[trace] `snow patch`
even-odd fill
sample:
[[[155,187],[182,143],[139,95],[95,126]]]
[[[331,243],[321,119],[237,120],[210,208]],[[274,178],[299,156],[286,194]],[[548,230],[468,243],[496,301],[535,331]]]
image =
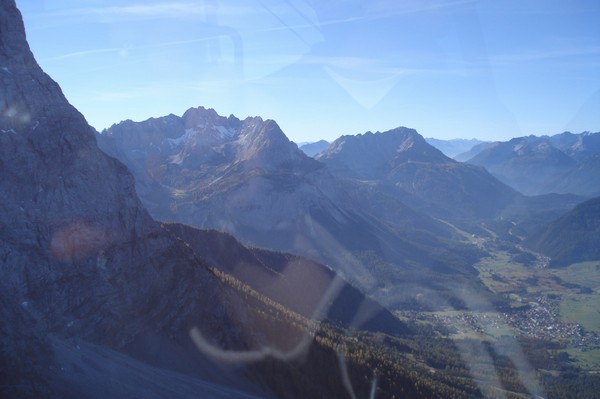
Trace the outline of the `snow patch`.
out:
[[[514,152],[518,152],[524,147],[526,143],[522,142],[520,143],[519,143],[515,145],[514,144],[513,150]]]
[[[231,138],[234,136],[235,132],[235,130],[233,129],[228,129],[223,126],[216,126],[216,130],[220,133],[220,137],[223,138]]]
[[[171,164],[182,165],[184,158],[184,156],[180,153],[179,153],[168,158],[168,162]]]
[[[183,144],[196,134],[196,130],[192,128],[188,128],[190,129],[186,129],[184,134],[183,135],[179,137],[174,139],[170,138],[167,139],[169,144],[171,148],[175,148],[180,146]],[[200,127],[200,125],[197,126]]]

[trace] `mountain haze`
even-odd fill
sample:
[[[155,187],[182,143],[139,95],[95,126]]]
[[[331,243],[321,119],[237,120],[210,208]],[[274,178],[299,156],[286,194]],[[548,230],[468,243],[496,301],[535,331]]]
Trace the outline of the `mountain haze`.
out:
[[[299,148],[307,155],[311,157],[313,157],[323,151],[327,149],[330,144],[330,143],[324,140],[319,140],[319,141],[311,143],[307,143],[302,145],[299,145]]]
[[[587,133],[575,134],[567,132],[552,136],[531,136],[515,138],[505,142],[495,142],[469,160],[469,163],[484,167],[500,180],[521,192],[527,195],[535,195],[552,193],[584,195],[591,196],[600,194],[600,133]]]
[[[445,140],[433,138],[426,138],[427,143],[433,146],[443,152],[447,156],[454,159],[459,155],[469,151],[475,147],[479,145],[484,144],[486,142],[476,139],[455,139]]]

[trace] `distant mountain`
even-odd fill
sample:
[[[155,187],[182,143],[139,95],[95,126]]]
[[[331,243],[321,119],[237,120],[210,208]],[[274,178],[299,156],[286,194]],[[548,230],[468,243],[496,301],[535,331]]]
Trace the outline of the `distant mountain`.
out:
[[[569,132],[566,132],[552,136],[545,136],[551,144],[573,158],[578,162],[582,162],[588,159],[597,157],[600,153],[600,132],[595,133],[587,132],[576,134]]]
[[[198,227],[227,231],[246,244],[281,251],[289,252],[327,264],[355,285],[391,307],[424,289],[449,290],[444,284],[430,277],[422,281],[428,288],[413,282],[427,273],[456,273],[466,279],[472,279],[469,266],[478,253],[467,245],[456,241],[457,233],[445,224],[413,210],[400,201],[396,195],[371,185],[339,179],[333,176],[326,165],[307,156],[290,142],[274,121],[251,118],[243,119],[221,117],[213,110],[200,107],[187,110],[181,118],[172,115],[136,123],[127,120],[98,134],[98,143],[106,152],[122,160],[135,173],[137,190],[151,214],[159,220],[185,223]],[[412,287],[389,294],[389,289],[394,283]],[[443,156],[438,150],[428,147]]]
[[[442,218],[463,219],[494,217],[518,195],[514,190],[501,183],[482,168],[457,162],[447,157],[440,151],[427,143],[415,130],[403,127],[381,133],[367,133],[354,136],[342,136],[332,143],[328,150],[317,157],[319,161],[325,162],[334,174],[352,179],[384,182],[389,189],[393,189],[400,200],[415,208]]]
[[[299,147],[307,156],[312,157],[327,149],[330,145],[329,141],[321,140],[316,142],[310,143],[306,143],[299,146]]]
[[[458,154],[457,155],[453,157],[456,161],[463,162],[465,162],[469,160],[477,155],[481,152],[489,147],[495,143],[489,142],[484,142],[474,146],[469,150],[465,152]]]
[[[498,142],[491,145],[470,159],[469,163],[484,167],[500,180],[523,193],[529,195],[556,193],[584,195],[595,195],[600,193],[600,133],[591,133],[573,134],[568,132],[559,135],[538,137],[532,136],[515,138],[507,142]]]
[[[600,196],[578,205],[572,210],[531,236],[526,242],[527,245],[551,258],[550,266],[556,267],[567,266],[573,263],[587,261],[600,261]]]
[[[447,156],[455,159],[459,155],[469,151],[475,147],[486,142],[476,139],[456,139],[444,140],[433,138],[426,138],[427,143],[433,146],[438,149]]]

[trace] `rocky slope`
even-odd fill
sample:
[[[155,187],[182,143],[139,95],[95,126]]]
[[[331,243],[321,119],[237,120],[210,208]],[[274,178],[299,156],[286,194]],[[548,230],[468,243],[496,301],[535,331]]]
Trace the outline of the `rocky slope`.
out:
[[[494,178],[482,168],[475,167],[457,162],[447,157],[441,152],[427,143],[414,129],[398,128],[382,133],[367,133],[354,136],[342,136],[332,143],[326,152],[319,155],[318,160],[327,164],[334,174],[354,179],[382,182],[404,202],[418,209],[444,219],[492,218],[511,202],[518,194]]]

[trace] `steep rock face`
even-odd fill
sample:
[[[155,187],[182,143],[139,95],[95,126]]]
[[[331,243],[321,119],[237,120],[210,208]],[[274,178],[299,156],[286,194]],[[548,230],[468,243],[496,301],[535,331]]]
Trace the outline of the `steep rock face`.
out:
[[[224,229],[255,245],[265,246],[274,239],[286,239],[276,232],[294,225],[304,225],[303,216],[307,207],[335,207],[329,200],[318,192],[318,181],[329,178],[319,163],[307,157],[284,135],[275,122],[255,117],[241,121],[232,116],[226,118],[218,116],[215,111],[200,107],[186,111],[177,124],[180,128],[176,133],[166,129],[162,137],[157,138],[155,134],[167,124],[160,118],[141,122],[132,128],[128,122],[113,126],[98,136],[101,147],[122,160],[136,173],[139,191],[151,213],[158,219],[191,223],[199,227]],[[136,136],[138,131],[148,131],[152,141],[146,137],[131,145],[131,137]],[[288,242],[269,246],[279,249],[289,249]],[[272,237],[261,240],[261,236],[272,233]]]
[[[338,175],[355,179],[380,181],[395,189],[401,200],[414,207],[444,218],[493,217],[518,195],[482,169],[459,163],[447,157],[438,150],[430,145],[414,129],[398,128],[384,133],[370,133],[354,136],[342,136],[333,143],[326,152],[319,155],[318,160],[324,162]]]
[[[575,134],[567,132],[558,135],[537,137],[533,136],[514,138],[507,142],[496,142],[470,159],[469,163],[484,167],[501,181],[528,195],[535,195],[552,193],[586,195],[594,195],[600,192],[600,161],[600,133],[589,133]]]
[[[119,375],[98,377],[98,368],[109,367],[112,361],[121,361],[133,368],[129,355],[137,358],[152,357],[155,365],[194,373],[198,376],[245,389],[252,386],[244,379],[220,369],[194,347],[189,337],[190,329],[197,328],[212,340],[241,348],[252,345],[252,334],[230,317],[233,308],[241,318],[251,309],[233,289],[223,284],[198,255],[151,219],[136,196],[132,176],[120,162],[107,156],[96,146],[94,134],[82,115],[67,102],[58,86],[39,68],[28,47],[20,14],[13,1],[3,0],[0,4],[0,193],[0,316],[0,397],[97,397],[95,392],[125,383],[129,390],[116,395],[141,395],[145,388],[141,383],[131,383]],[[71,359],[78,350],[77,339],[91,343],[98,367],[70,369]],[[97,386],[84,386],[71,373],[79,373],[81,378],[91,378]],[[179,358],[168,355],[166,347],[184,353]],[[162,381],[171,386],[178,377],[176,373]],[[183,386],[196,386],[201,381],[191,377]],[[172,397],[187,397],[182,391],[174,391]],[[119,355],[107,348],[121,351]]]

